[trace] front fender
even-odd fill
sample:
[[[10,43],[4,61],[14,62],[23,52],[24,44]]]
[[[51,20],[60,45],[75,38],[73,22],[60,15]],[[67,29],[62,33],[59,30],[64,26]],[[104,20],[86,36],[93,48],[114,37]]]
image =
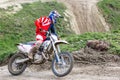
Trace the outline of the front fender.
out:
[[[67,41],[63,40],[57,40],[56,42],[55,40],[55,45],[62,44],[69,44]]]

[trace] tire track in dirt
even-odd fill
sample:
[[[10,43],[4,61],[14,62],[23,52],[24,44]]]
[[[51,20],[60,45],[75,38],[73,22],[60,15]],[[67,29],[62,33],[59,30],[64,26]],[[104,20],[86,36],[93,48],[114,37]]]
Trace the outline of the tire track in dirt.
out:
[[[105,20],[102,15],[98,10],[97,6],[96,5],[98,1],[101,1],[99,0],[59,0],[62,2],[67,6],[69,12],[67,12],[70,16],[69,15],[71,22],[72,20],[72,24],[71,26],[76,34],[80,34],[86,32],[102,32],[109,31],[109,27],[107,23],[106,24]],[[72,12],[74,13],[71,13]],[[74,16],[76,17],[73,17]]]
[[[7,67],[8,66],[0,67],[0,80],[119,80],[120,78],[120,65],[117,63],[107,63],[109,64],[99,65],[82,65],[82,64],[78,66],[74,66],[74,67],[71,73],[64,77],[57,77],[53,74],[51,70],[42,70],[38,71],[32,70],[29,68],[27,68],[25,72],[22,74],[18,76],[13,76],[8,72]]]

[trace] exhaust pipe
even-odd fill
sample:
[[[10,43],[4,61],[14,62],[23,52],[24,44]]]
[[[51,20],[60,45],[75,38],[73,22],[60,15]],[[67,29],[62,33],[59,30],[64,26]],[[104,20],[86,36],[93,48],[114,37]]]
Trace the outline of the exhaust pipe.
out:
[[[17,65],[19,63],[23,63],[29,60],[29,58],[25,58],[25,59],[16,60]]]

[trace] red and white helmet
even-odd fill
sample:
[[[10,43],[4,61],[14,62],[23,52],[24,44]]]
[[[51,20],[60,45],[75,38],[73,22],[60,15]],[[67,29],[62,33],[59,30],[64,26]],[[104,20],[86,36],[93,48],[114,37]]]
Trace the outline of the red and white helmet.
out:
[[[40,21],[41,24],[42,22],[42,26],[46,26],[51,24],[51,20],[47,17],[41,17],[39,21]]]

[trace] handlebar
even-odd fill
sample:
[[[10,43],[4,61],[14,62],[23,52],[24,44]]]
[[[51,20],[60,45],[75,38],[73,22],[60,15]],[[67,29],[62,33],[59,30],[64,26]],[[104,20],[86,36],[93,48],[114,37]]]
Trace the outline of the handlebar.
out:
[[[42,28],[38,29],[41,31],[39,32],[49,32],[47,31],[42,29]]]
[[[61,18],[65,18],[62,16],[58,17]]]

